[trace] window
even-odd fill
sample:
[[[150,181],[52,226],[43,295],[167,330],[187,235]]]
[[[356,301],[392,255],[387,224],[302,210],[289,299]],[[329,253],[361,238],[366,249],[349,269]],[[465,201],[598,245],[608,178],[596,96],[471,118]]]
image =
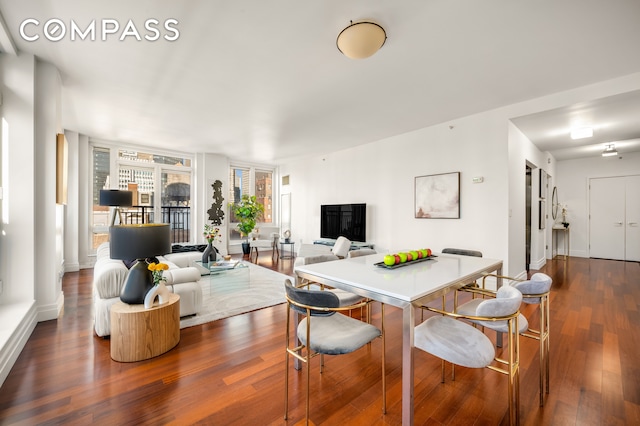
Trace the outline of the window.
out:
[[[257,170],[255,174],[256,178],[255,193],[257,200],[264,206],[263,223],[272,223],[273,212],[272,199],[272,181],[273,171],[267,171]]]
[[[109,207],[99,205],[99,193],[101,189],[115,188],[132,191],[133,206],[122,209],[122,223],[170,223],[172,243],[185,243],[191,241],[191,206],[192,160],[186,157],[165,155],[120,148],[99,147],[95,146],[93,152],[93,248],[97,248],[101,243],[108,240]],[[111,176],[117,176],[117,182],[110,181]]]
[[[273,198],[273,170],[243,166],[231,166],[230,171],[230,176],[229,203],[236,203],[244,195],[255,195],[257,200],[264,206],[264,212],[262,217],[258,221],[258,227],[262,224],[273,224],[274,211]],[[231,212],[230,214],[229,241],[242,241],[241,237],[237,229],[234,225],[237,221]]]
[[[109,188],[110,160],[110,150],[107,148],[93,147],[92,154],[93,167],[92,188],[93,193],[92,200],[92,222],[93,226],[92,239],[92,246],[94,250],[102,243],[108,241],[108,227],[110,223],[109,212],[109,206],[100,206],[99,201],[100,189]]]

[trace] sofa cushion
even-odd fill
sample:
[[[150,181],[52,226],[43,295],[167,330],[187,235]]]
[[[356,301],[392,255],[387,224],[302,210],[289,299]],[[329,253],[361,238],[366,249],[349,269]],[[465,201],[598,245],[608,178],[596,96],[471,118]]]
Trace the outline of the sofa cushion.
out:
[[[104,259],[109,259],[110,257],[110,251],[109,242],[105,242],[101,244],[100,244],[96,251],[96,258],[97,260]]]
[[[121,260],[101,259],[94,265],[94,288],[95,290],[101,298],[106,299],[120,296],[121,290],[129,271]]]
[[[183,245],[175,244],[173,245],[172,246],[172,253],[177,253],[190,252],[197,251],[203,253],[207,246],[206,244],[190,245]],[[214,246],[213,247],[219,254],[219,250]]]
[[[201,275],[199,271],[194,267],[187,267],[185,268],[179,268],[171,269],[163,271],[163,277],[166,281],[166,285],[170,285],[189,282],[196,282],[201,279]]]

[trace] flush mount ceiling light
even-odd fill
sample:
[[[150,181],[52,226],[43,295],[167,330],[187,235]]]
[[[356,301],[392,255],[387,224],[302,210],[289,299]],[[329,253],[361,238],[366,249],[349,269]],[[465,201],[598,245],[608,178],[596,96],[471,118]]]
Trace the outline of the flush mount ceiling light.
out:
[[[572,129],[571,134],[571,138],[575,140],[575,139],[579,139],[588,138],[593,136],[593,129],[590,127],[584,127],[580,128]]]
[[[341,53],[352,59],[363,59],[371,56],[377,52],[384,44],[386,40],[386,31],[379,25],[369,21],[364,21],[354,22],[352,20],[350,25],[341,31],[337,38],[336,43],[337,47]]]
[[[605,145],[605,149],[602,153],[603,158],[604,157],[611,156],[617,156],[618,154],[617,150],[615,149],[615,145],[612,143],[610,143]]]

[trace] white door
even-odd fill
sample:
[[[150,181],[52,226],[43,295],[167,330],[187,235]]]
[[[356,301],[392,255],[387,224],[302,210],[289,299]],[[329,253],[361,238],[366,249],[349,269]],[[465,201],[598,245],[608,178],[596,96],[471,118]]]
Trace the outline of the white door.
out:
[[[590,180],[590,257],[620,260],[625,260],[625,177],[615,177],[613,178],[599,178]]]
[[[626,260],[640,262],[640,176],[628,176],[625,181],[626,185]]]

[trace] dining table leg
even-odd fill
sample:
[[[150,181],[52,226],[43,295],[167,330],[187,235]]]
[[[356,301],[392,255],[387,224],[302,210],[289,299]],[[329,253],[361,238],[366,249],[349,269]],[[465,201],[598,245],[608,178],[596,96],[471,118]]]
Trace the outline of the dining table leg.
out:
[[[502,267],[501,267],[496,270],[496,274],[498,275],[496,286],[496,290],[500,288],[501,287],[503,283],[502,274]],[[499,349],[503,347],[503,336],[501,332],[497,332],[496,339],[496,345]]]
[[[410,303],[403,307],[403,323],[402,356],[402,424],[406,426],[412,426],[414,413],[414,356],[413,352],[414,342],[414,335],[415,313],[413,305]]]

